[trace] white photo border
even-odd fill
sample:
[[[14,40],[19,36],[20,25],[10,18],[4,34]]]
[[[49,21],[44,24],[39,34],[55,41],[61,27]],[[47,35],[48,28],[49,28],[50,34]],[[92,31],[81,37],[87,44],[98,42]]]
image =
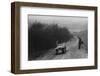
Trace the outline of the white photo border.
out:
[[[70,67],[87,66],[93,66],[95,65],[94,60],[96,59],[94,59],[95,57],[94,56],[95,52],[94,47],[95,49],[94,44],[95,44],[94,40],[95,32],[94,34],[95,30],[94,31],[95,26],[94,28],[95,22],[94,23],[95,19],[94,21],[95,17],[95,13],[94,10],[86,10],[70,9],[64,9],[58,8],[60,9],[55,8],[35,7],[28,7],[24,6],[20,8],[20,69],[22,70],[33,69],[37,69],[52,68]],[[28,15],[27,17],[28,14],[34,14],[47,15],[51,15],[66,16],[83,16],[88,17],[88,58],[86,59],[72,59],[56,60],[48,60],[44,61],[46,60],[38,61],[40,60],[36,61],[28,61],[28,17],[27,19]]]

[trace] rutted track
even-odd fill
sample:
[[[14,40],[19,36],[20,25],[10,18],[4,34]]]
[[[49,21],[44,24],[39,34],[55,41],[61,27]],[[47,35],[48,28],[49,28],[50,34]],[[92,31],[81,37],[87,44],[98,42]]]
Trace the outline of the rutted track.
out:
[[[79,50],[78,47],[78,39],[75,35],[75,37],[66,43],[66,46],[70,49],[64,54],[57,55],[54,53],[56,53],[55,49],[50,49],[45,55],[38,58],[35,60],[47,60],[60,59],[70,59],[83,58],[87,58],[87,54],[85,49],[83,48]]]

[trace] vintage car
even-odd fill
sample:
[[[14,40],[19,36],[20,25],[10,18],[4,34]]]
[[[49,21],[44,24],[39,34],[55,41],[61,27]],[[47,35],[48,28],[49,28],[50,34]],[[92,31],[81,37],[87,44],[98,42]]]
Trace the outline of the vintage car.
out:
[[[57,47],[55,48],[56,52],[56,55],[61,54],[67,53],[65,52],[69,49],[66,48],[66,43],[60,43],[62,44],[57,44]]]

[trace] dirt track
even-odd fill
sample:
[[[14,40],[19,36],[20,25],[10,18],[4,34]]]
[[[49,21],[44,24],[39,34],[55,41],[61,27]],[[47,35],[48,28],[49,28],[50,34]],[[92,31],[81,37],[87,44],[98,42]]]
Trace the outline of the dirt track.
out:
[[[67,42],[66,46],[70,48],[69,49],[65,54],[61,54],[57,55],[54,53],[56,53],[55,49],[50,49],[45,55],[38,58],[35,60],[48,60],[61,59],[74,59],[83,58],[87,58],[87,54],[85,48],[84,47],[80,49],[78,49],[78,39],[79,38],[75,37],[74,38]]]

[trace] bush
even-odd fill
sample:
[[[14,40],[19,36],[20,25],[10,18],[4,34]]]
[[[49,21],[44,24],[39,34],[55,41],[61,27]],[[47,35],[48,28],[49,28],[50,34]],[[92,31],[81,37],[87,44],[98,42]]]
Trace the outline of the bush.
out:
[[[58,26],[58,24],[52,24],[48,25],[50,24],[45,24],[37,22],[33,23],[32,25],[28,30],[28,44],[29,58],[28,56],[29,60],[32,60],[45,53],[50,49],[53,48],[57,47],[56,46],[56,41],[59,41],[59,43],[66,42],[72,37],[72,36],[68,30],[67,28],[63,28]]]

